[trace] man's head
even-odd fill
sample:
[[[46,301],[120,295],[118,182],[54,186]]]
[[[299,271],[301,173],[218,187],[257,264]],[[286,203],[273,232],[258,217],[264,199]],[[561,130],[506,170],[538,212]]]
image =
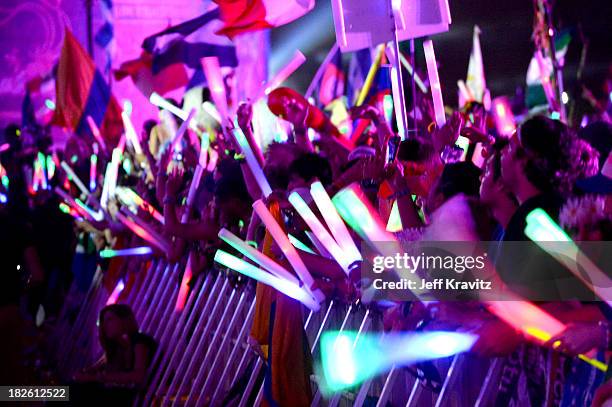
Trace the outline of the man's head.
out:
[[[426,209],[427,213],[431,214],[445,202],[454,196],[459,194],[463,194],[467,196],[478,197],[480,182],[480,169],[470,162],[458,162],[449,164],[444,167],[442,174],[434,188],[430,192],[427,200]]]
[[[332,171],[328,160],[314,153],[304,153],[292,162],[289,168],[289,179],[288,190],[299,188],[307,187],[314,181],[319,180],[325,186],[331,184],[332,180]]]
[[[576,147],[576,138],[562,122],[542,116],[537,116],[526,121],[512,137],[509,143],[503,150],[501,160],[501,171],[503,182],[514,195],[518,197],[526,191],[553,192],[563,194],[569,192],[577,175],[575,166],[578,162]]]

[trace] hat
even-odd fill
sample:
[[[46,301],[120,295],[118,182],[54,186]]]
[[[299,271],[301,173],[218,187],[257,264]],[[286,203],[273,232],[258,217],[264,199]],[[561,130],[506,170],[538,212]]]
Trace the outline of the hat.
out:
[[[612,151],[607,157],[607,158],[600,173],[595,176],[576,181],[576,186],[584,192],[598,194],[612,194]]]

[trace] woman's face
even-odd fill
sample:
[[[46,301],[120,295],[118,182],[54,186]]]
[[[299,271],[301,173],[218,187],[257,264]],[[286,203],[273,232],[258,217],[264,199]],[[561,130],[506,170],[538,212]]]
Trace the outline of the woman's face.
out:
[[[107,338],[113,340],[119,339],[123,335],[122,323],[121,319],[112,312],[107,312],[104,316],[101,328]]]

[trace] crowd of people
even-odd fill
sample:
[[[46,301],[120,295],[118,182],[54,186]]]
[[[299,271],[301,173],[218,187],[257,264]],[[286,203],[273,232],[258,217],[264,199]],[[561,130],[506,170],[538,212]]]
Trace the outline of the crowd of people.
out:
[[[229,249],[217,236],[222,227],[251,243],[288,269],[292,269],[253,211],[252,203],[264,195],[231,129],[238,125],[253,148],[273,191],[264,201],[287,232],[306,243],[308,227],[288,202],[288,194],[296,191],[310,204],[308,189],[313,182],[320,181],[331,197],[350,185],[358,185],[384,220],[389,219],[395,204],[401,226],[392,231],[403,244],[425,240],[475,240],[495,242],[502,253],[505,242],[526,241],[526,216],[537,207],[543,209],[576,241],[610,241],[612,234],[612,125],[604,118],[575,129],[544,114],[524,118],[510,137],[498,134],[485,107],[475,102],[450,115],[445,125],[437,128],[429,99],[423,98],[414,132],[402,141],[380,103],[372,103],[350,109],[349,128],[358,128],[357,122],[369,123],[361,134],[342,134],[328,121],[313,132],[308,117],[315,107],[284,93],[282,119],[290,124],[289,132],[260,152],[253,122],[254,107],[247,101],[237,106],[236,118],[214,128],[190,127],[175,149],[173,129],[180,128],[183,120],[173,117],[174,123],[149,119],[138,136],[144,150],[138,154],[130,141],[124,149],[116,188],[130,188],[147,203],[135,205],[117,192],[103,208],[100,204],[112,151],[103,149],[90,134],[73,134],[60,151],[44,131],[9,126],[5,131],[6,148],[0,155],[2,170],[8,181],[0,187],[4,201],[0,206],[0,325],[1,384],[44,383],[53,369],[51,358],[41,356],[44,338],[67,306],[80,302],[99,266],[104,272],[105,284],[112,288],[120,278],[129,282],[139,257],[99,258],[101,250],[151,246],[153,257],[162,257],[172,264],[190,259],[193,278],[220,266],[213,261],[217,248]],[[604,355],[612,345],[609,305],[601,301],[568,300],[538,303],[544,309],[567,325],[566,331],[544,343],[535,343],[474,302],[442,302],[426,306],[416,301],[372,306],[384,311],[384,326],[389,331],[424,329],[468,330],[479,337],[471,352],[484,357],[506,357],[517,362],[525,378],[530,405],[543,405],[550,380],[564,388],[554,403],[568,405],[601,405],[612,393],[612,386],[601,374],[589,381],[577,380],[575,374],[586,375],[577,356],[595,350]],[[131,309],[115,303],[100,311],[100,341],[106,357],[98,364],[65,380],[82,383],[74,397],[82,390],[87,398],[99,390],[98,383],[143,383],[157,340],[140,332]],[[359,300],[362,287],[358,267],[348,276],[333,259],[299,250],[300,256],[326,298],[348,303]],[[117,218],[123,207],[170,243],[164,252],[141,238]],[[261,322],[272,311],[260,302],[265,290],[258,287],[258,314],[251,333],[253,347],[263,347],[268,339]],[[86,197],[58,163],[65,161],[82,180],[90,180],[92,154],[98,157],[94,188]],[[527,297],[531,285],[517,278],[520,258],[511,267],[499,267],[500,278]],[[51,159],[45,169],[46,187],[32,188],[32,163],[39,153]],[[202,151],[215,165],[207,165],[192,203],[185,204]],[[85,215],[55,192],[56,187],[104,216],[98,218]],[[553,379],[543,361],[556,356],[567,368]],[[455,145],[460,136],[470,140],[465,151]],[[211,138],[208,149],[199,142],[204,132]],[[543,268],[541,280],[530,274],[529,281],[550,281]],[[500,392],[496,397],[500,406],[511,396]],[[114,393],[112,400],[133,396]],[[153,213],[163,215],[160,223]]]

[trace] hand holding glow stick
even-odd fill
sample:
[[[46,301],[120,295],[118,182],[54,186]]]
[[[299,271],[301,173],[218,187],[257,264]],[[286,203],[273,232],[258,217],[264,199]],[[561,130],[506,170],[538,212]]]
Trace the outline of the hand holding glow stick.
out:
[[[90,192],[89,191],[85,186],[84,184],[69,165],[64,161],[63,160],[60,164],[62,168],[79,189],[85,196],[89,196]]]
[[[440,129],[445,124],[446,120],[440,82],[438,72],[435,54],[432,40],[425,40],[423,44],[430,85],[433,101],[436,124]]]
[[[304,288],[317,302],[321,303],[325,297],[321,291],[313,288],[315,282],[296,250],[291,243],[262,200],[258,200],[252,205],[255,211],[261,219],[264,224],[300,279],[304,284]]]
[[[307,291],[297,285],[268,273],[239,258],[219,249],[216,253],[214,259],[217,262],[225,266],[257,281],[270,286],[282,293],[301,302],[313,311],[318,311],[320,308],[319,304],[313,299]]]

